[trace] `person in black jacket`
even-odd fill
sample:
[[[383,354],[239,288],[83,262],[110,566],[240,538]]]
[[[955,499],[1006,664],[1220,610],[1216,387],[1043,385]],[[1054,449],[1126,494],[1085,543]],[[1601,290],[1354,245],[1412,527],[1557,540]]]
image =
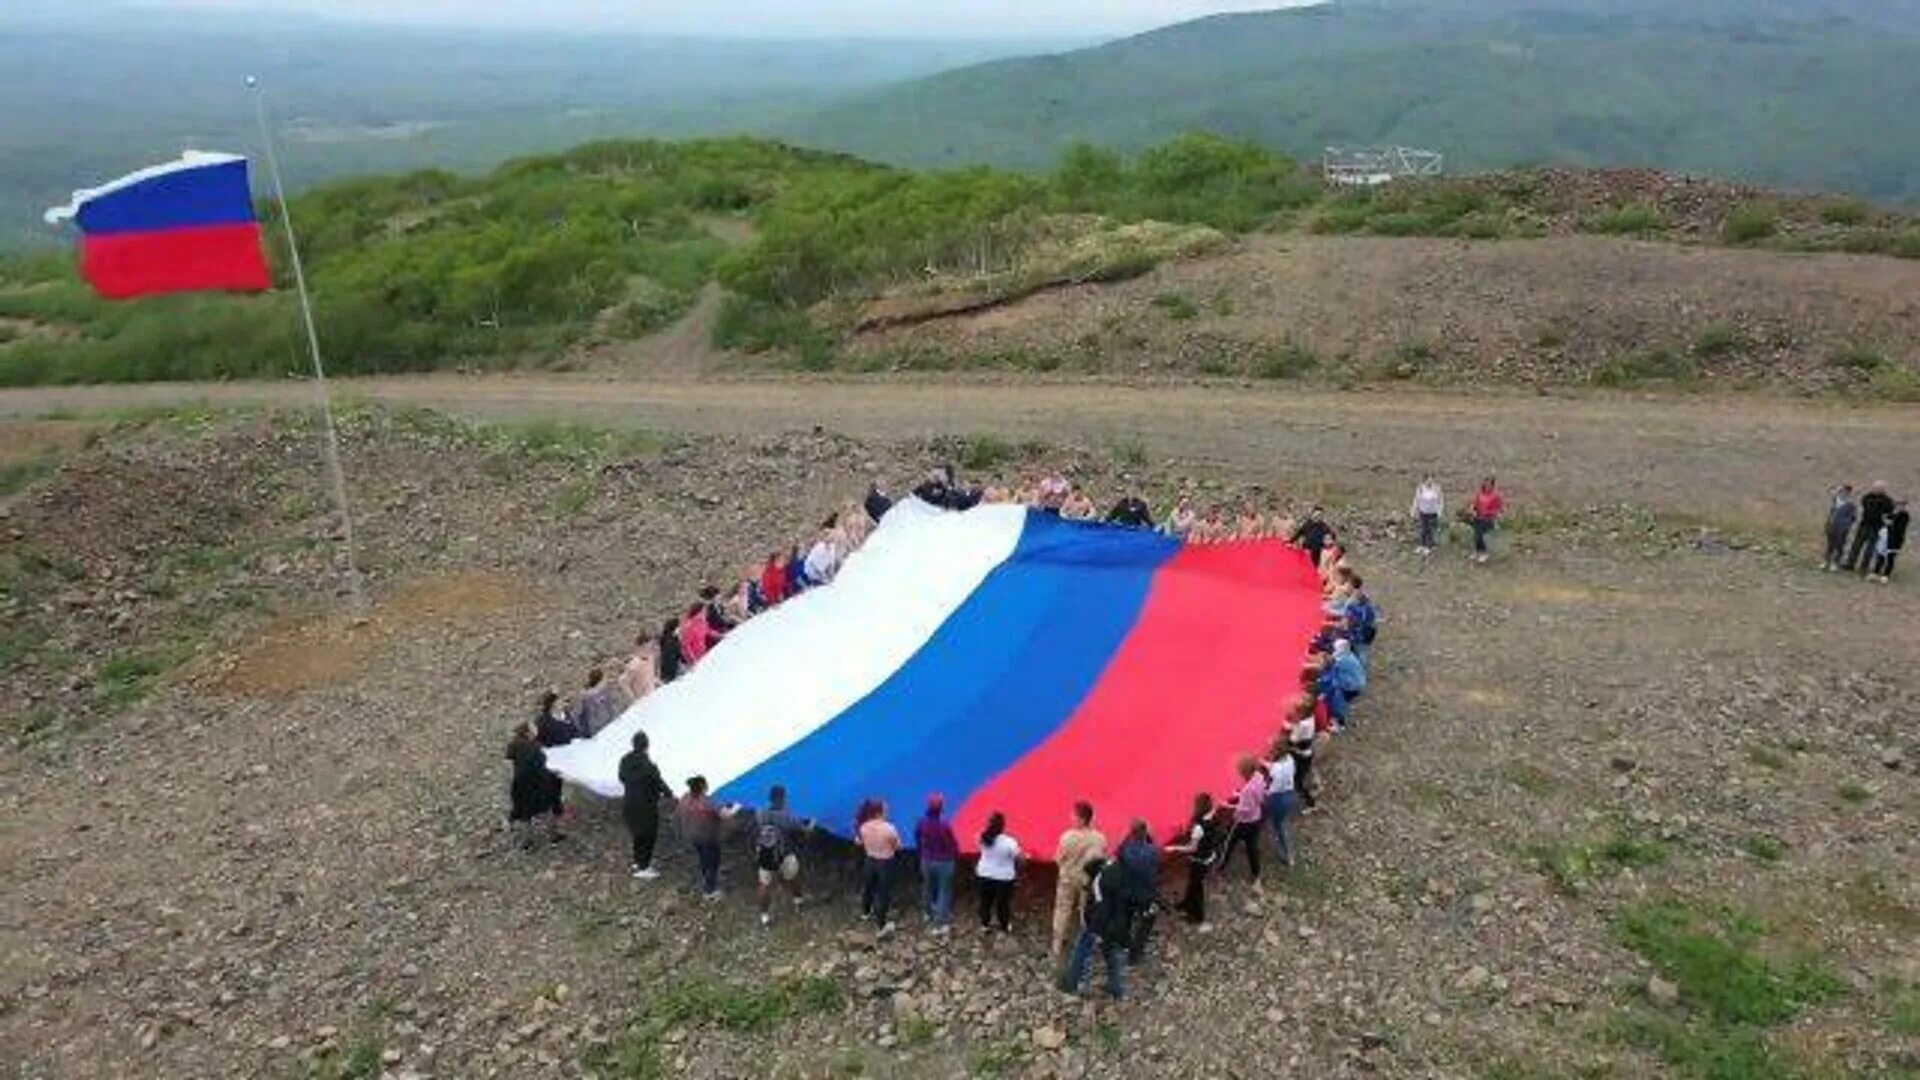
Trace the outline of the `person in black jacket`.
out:
[[[1876,545],[1876,553],[1873,563],[1873,578],[1883,584],[1889,582],[1899,553],[1903,547],[1910,520],[1907,500],[1901,499],[1893,503],[1893,511],[1887,518],[1883,528],[1885,535],[1884,552]]]
[[[510,784],[509,825],[523,848],[535,846],[534,823],[544,818],[548,840],[556,843],[564,838],[558,828],[562,784],[560,778],[547,769],[545,753],[539,745],[535,724],[527,720],[516,727],[503,755],[513,766]]]
[[[1149,506],[1136,489],[1130,491],[1128,495],[1117,502],[1106,516],[1105,520],[1109,523],[1138,528],[1150,528],[1154,524]]]
[[[1307,551],[1311,556],[1316,567],[1320,561],[1322,552],[1332,532],[1324,517],[1324,513],[1321,507],[1313,506],[1306,519],[1299,524],[1290,538],[1291,542]]]
[[[894,503],[878,483],[871,483],[864,500],[864,509],[871,521],[878,524]]]
[[[1115,1000],[1124,999],[1126,972],[1135,916],[1133,890],[1128,880],[1130,871],[1119,862],[1096,858],[1086,864],[1086,872],[1090,880],[1088,899],[1082,931],[1058,987],[1065,992],[1077,995],[1086,977],[1096,947],[1102,953],[1106,968],[1108,993]]]
[[[1859,502],[1860,516],[1844,567],[1846,571],[1856,571],[1863,576],[1869,575],[1874,549],[1881,527],[1894,510],[1893,499],[1887,494],[1884,483],[1874,482]]]
[[[664,685],[673,681],[679,676],[685,663],[678,634],[678,619],[669,617],[663,624],[659,639],[658,673],[660,683]]]
[[[659,828],[659,806],[661,798],[672,798],[674,793],[663,780],[659,770],[648,754],[648,737],[643,730],[633,736],[630,752],[618,764],[618,775],[624,791],[622,814],[632,838],[632,877],[639,880],[653,880],[660,875],[651,865]]]

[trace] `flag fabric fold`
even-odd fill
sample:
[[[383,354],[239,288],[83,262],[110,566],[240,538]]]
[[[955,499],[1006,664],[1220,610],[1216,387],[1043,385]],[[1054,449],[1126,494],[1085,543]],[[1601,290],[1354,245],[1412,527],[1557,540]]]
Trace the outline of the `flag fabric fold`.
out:
[[[52,209],[44,215],[49,224],[72,223],[80,233],[81,274],[101,295],[117,299],[190,291],[262,291],[271,287],[271,275],[262,247],[261,227],[253,207],[247,158],[232,154],[189,152],[177,160],[143,169],[98,187],[76,191],[68,205]]]

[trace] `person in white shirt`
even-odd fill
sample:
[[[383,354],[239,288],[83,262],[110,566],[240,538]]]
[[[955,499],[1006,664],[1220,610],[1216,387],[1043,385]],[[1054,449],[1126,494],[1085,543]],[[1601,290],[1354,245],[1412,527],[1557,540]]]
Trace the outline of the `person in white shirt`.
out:
[[[826,530],[809,550],[803,565],[808,582],[813,585],[823,585],[831,582],[839,569],[841,554],[837,538],[832,530]]]
[[[1011,933],[1011,909],[1018,862],[1022,857],[1021,848],[1017,840],[1007,833],[1004,814],[994,811],[980,836],[980,855],[976,870],[980,901],[980,923],[983,930],[999,929]]]
[[[1267,769],[1268,782],[1265,806],[1265,818],[1272,829],[1283,866],[1294,866],[1294,851],[1288,820],[1297,809],[1296,770],[1290,739],[1276,740]]]
[[[1421,555],[1430,555],[1435,548],[1438,523],[1444,513],[1444,498],[1440,486],[1430,474],[1424,476],[1416,489],[1410,513],[1418,520],[1420,540],[1418,550]]]

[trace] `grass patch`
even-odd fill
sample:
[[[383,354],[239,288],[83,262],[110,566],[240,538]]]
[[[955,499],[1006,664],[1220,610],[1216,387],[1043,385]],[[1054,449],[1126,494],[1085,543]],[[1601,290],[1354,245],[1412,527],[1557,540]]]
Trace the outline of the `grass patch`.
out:
[[[1621,828],[1612,835],[1600,841],[1535,844],[1525,852],[1558,892],[1570,896],[1580,895],[1593,884],[1628,868],[1640,868],[1663,864],[1669,856],[1668,847],[1658,839],[1641,835],[1629,829]]]
[[[1888,365],[1886,357],[1878,351],[1865,345],[1854,344],[1837,349],[1827,357],[1828,366],[1838,369],[1863,374],[1869,374],[1877,371]]]
[[[98,675],[98,693],[105,703],[115,708],[128,707],[144,699],[151,691],[155,682],[190,657],[193,648],[184,642],[158,648],[116,653],[101,666]]]
[[[598,494],[597,477],[582,477],[567,481],[558,488],[553,496],[552,507],[556,516],[563,518],[573,518],[582,513]]]
[[[1841,199],[1828,202],[1822,206],[1820,213],[1821,219],[1828,224],[1846,226],[1853,226],[1862,224],[1869,218],[1871,211],[1865,202],[1857,199]]]
[[[1691,358],[1671,350],[1657,349],[1608,360],[1597,366],[1588,377],[1595,386],[1618,388],[1651,381],[1680,382],[1692,380],[1698,376],[1698,367]]]
[[[1723,225],[1722,236],[1727,243],[1737,245],[1751,243],[1774,236],[1778,232],[1779,218],[1777,209],[1769,203],[1753,202],[1737,208],[1729,214]]]
[[[1885,1020],[1887,1029],[1896,1035],[1909,1037],[1920,1036],[1920,987],[1894,982],[1882,989],[1887,1001],[1885,1008]]]
[[[961,467],[970,471],[992,471],[1012,460],[1018,450],[1005,439],[990,433],[979,433],[963,440],[959,456],[959,463]]]
[[[6,463],[0,463],[0,496],[9,496],[15,494],[52,472],[57,463],[57,454],[43,453],[27,459]]]
[[[1844,802],[1855,805],[1863,804],[1871,800],[1872,796],[1871,790],[1857,781],[1848,780],[1841,783],[1836,792]]]
[[[901,1024],[899,1030],[899,1038],[902,1045],[911,1047],[924,1045],[931,1042],[938,1030],[937,1025],[932,1020],[919,1016],[908,1016]]]
[[[1159,309],[1170,319],[1176,321],[1190,321],[1198,317],[1200,310],[1191,300],[1179,293],[1164,293],[1155,297],[1151,302],[1153,306]]]
[[[1766,864],[1776,864],[1784,859],[1786,849],[1782,841],[1772,835],[1763,833],[1745,837],[1740,842],[1740,847],[1743,852],[1757,861]]]
[[[1910,935],[1920,935],[1920,911],[1905,903],[1884,876],[1875,871],[1858,875],[1839,886],[1839,892],[1849,911],[1860,919]]]
[[[1771,1026],[1793,1018],[1805,1007],[1832,999],[1842,992],[1842,983],[1818,961],[1807,957],[1784,963],[1768,959],[1754,950],[1765,927],[1756,920],[1727,910],[1708,917],[1674,900],[1640,904],[1623,914],[1616,930],[1622,942],[1680,987],[1681,1002],[1706,1019],[1721,1025]]]
[[[1131,469],[1142,469],[1148,465],[1150,458],[1150,451],[1145,441],[1137,436],[1130,436],[1116,440],[1112,448],[1114,458],[1122,466]]]
[[[1754,764],[1772,771],[1780,771],[1786,768],[1788,764],[1788,759],[1777,751],[1766,745],[1754,745],[1749,748],[1747,757]]]
[[[1009,1040],[976,1050],[970,1063],[972,1076],[995,1077],[1007,1075],[1018,1069],[1026,1055],[1026,1049],[1020,1042]]]
[[[1305,375],[1319,366],[1320,358],[1308,345],[1295,341],[1289,341],[1264,351],[1255,368],[1255,374],[1264,379],[1288,379]]]
[[[1745,343],[1737,328],[1724,324],[1715,324],[1702,329],[1692,342],[1691,351],[1697,357],[1707,358],[1723,356],[1740,351]]]
[[[1501,778],[1516,788],[1531,795],[1542,796],[1550,794],[1558,788],[1559,782],[1553,773],[1531,762],[1525,761],[1511,761],[1504,764],[1499,770]]]
[[[371,1035],[362,1034],[341,1048],[320,1052],[305,1060],[300,1073],[304,1080],[370,1080],[380,1074],[383,1047],[380,1041]]]
[[[1901,402],[1920,402],[1920,375],[1907,367],[1889,364],[1874,372],[1865,389],[1867,396],[1886,401]]]
[[[764,1033],[799,1017],[838,1011],[845,1007],[846,995],[838,983],[828,977],[812,976],[768,984],[734,984],[700,976],[687,976],[661,987],[655,997],[634,1017],[620,1037],[590,1059],[590,1066],[604,1075],[636,1080],[656,1080],[671,1074],[661,1059],[661,1037],[671,1028],[708,1027],[743,1033]]]
[[[1645,202],[1636,202],[1621,206],[1582,221],[1581,228],[1588,232],[1615,235],[1645,235],[1665,230],[1668,224],[1664,214],[1656,205]]]
[[[649,433],[637,430],[614,430],[558,420],[534,420],[529,422],[475,425],[474,432],[493,449],[527,456],[539,461],[559,461],[579,463],[638,455],[659,450],[659,440]]]

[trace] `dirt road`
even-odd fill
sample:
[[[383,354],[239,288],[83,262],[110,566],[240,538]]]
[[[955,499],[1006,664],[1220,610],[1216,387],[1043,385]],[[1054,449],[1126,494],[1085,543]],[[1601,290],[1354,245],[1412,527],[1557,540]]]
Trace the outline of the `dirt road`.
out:
[[[1319,496],[1397,497],[1427,462],[1460,495],[1480,472],[1498,472],[1525,504],[1566,510],[1627,504],[1712,525],[1767,531],[1800,529],[1818,512],[1822,490],[1839,480],[1883,479],[1903,490],[1920,485],[1910,448],[1920,436],[1920,407],[1857,408],[1762,398],[1497,394],[1448,394],[1406,390],[1347,392],[1236,384],[1125,385],[1117,383],[771,379],[648,383],[556,376],[423,376],[340,380],[335,389],[340,398],[432,407],[490,419],[564,419],[700,434],[756,434],[818,426],[864,439],[990,433],[1010,438],[1141,445],[1155,457],[1174,456],[1216,473]],[[295,382],[210,385],[165,384],[20,390],[0,392],[0,418],[191,403],[299,405],[312,400],[310,387]]]

